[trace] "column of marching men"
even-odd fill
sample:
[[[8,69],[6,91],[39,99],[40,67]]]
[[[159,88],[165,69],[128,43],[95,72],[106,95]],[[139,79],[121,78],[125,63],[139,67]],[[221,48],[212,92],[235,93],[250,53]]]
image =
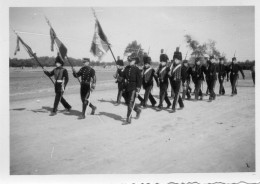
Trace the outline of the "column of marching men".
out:
[[[242,68],[237,62],[235,57],[232,58],[232,62],[228,65],[224,65],[224,57],[216,58],[212,55],[208,58],[197,57],[193,66],[191,66],[186,59],[182,60],[182,54],[177,47],[174,53],[173,58],[170,63],[168,56],[165,54],[163,49],[161,49],[159,68],[154,69],[152,66],[152,61],[148,54],[144,52],[143,61],[143,66],[141,66],[139,57],[134,53],[127,57],[128,65],[124,67],[124,63],[119,56],[116,63],[117,67],[117,70],[114,76],[118,85],[118,90],[116,104],[114,105],[120,105],[122,96],[127,106],[127,117],[123,125],[130,124],[133,111],[136,113],[136,119],[139,118],[142,110],[148,107],[148,100],[150,101],[151,107],[155,107],[157,103],[152,93],[152,90],[154,86],[154,80],[159,90],[159,102],[156,108],[157,111],[161,111],[163,107],[163,103],[165,100],[170,113],[176,112],[177,103],[179,104],[180,110],[184,108],[184,99],[190,100],[192,91],[190,86],[191,80],[194,84],[194,88],[195,100],[203,100],[203,82],[206,81],[207,87],[206,95],[209,95],[209,100],[210,102],[216,99],[215,86],[218,78],[219,84],[219,95],[225,95],[224,80],[230,81],[232,90],[231,94],[232,96],[237,94],[237,81],[239,76],[238,72],[240,71],[244,80],[245,78]],[[76,78],[81,78],[80,92],[82,104],[82,112],[81,119],[85,119],[85,112],[88,107],[92,108],[91,115],[94,115],[97,108],[90,101],[91,94],[95,88],[96,84],[96,78],[95,71],[90,65],[90,58],[83,58],[84,65],[78,72],[73,69],[73,76]],[[56,115],[59,102],[69,111],[72,109],[68,102],[64,99],[63,95],[69,79],[68,76],[68,71],[63,66],[64,64],[58,55],[55,60],[56,68],[50,72],[44,69],[44,73],[49,77],[54,76],[55,82],[55,98],[52,113],[49,115],[53,116]],[[173,98],[173,102],[171,103],[167,92],[168,88],[171,88],[174,95]],[[143,98],[139,93],[142,86],[145,92]],[[136,99],[139,99],[140,105],[136,105]],[[206,60],[206,64],[201,64],[202,60]],[[254,70],[251,74],[254,80]]]

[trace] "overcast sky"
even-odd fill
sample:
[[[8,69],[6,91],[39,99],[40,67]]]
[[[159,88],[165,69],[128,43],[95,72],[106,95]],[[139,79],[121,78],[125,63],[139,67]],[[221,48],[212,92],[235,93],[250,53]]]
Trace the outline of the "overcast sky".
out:
[[[98,17],[102,27],[109,40],[112,45],[112,49],[115,55],[122,57],[127,44],[135,40],[140,43],[146,52],[150,46],[150,55],[153,61],[158,61],[161,48],[164,48],[171,59],[176,47],[180,45],[181,52],[185,55],[189,49],[185,41],[184,35],[189,34],[201,43],[206,42],[210,39],[217,41],[216,47],[219,51],[225,53],[229,60],[233,56],[235,49],[238,60],[255,59],[255,28],[254,7],[247,6],[245,7],[175,7],[101,7],[95,8]],[[16,31],[35,33],[44,35],[35,35],[20,33],[21,38],[37,53],[37,56],[56,56],[56,53],[50,51],[50,45],[49,28],[44,18],[44,14],[48,17],[57,35],[67,48],[69,57],[79,58],[88,57],[97,60],[90,52],[90,48],[94,32],[94,28],[95,22],[90,7],[78,8],[26,8],[20,7],[18,8],[10,8],[9,15],[10,24]],[[14,57],[14,52],[16,45],[16,37],[10,29],[10,48],[9,57],[25,58],[29,57],[22,47],[20,52]],[[109,51],[103,59],[105,61],[114,61]]]

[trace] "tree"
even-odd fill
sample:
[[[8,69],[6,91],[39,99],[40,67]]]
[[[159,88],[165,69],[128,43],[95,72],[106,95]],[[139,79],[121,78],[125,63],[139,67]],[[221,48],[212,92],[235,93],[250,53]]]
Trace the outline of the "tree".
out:
[[[124,52],[124,55],[129,55],[133,53],[135,53],[141,60],[142,62],[143,54],[143,50],[141,44],[138,44],[136,40],[128,44]]]
[[[198,41],[193,39],[191,36],[192,35],[185,35],[186,41],[188,45],[192,51],[191,55],[195,57],[203,57],[204,55],[205,53],[206,55],[207,45],[205,43],[201,45],[200,45]]]

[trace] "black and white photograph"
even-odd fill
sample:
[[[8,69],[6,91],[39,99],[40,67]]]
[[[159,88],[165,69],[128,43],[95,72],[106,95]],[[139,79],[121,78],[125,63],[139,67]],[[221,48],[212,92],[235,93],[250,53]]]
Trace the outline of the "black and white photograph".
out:
[[[70,1],[71,5],[59,3],[53,6],[46,4],[10,4],[6,8],[7,20],[5,29],[8,37],[1,36],[6,52],[1,62],[5,64],[1,82],[5,80],[7,96],[1,95],[7,102],[4,115],[8,144],[7,170],[9,177],[51,175],[77,175],[90,176],[97,173],[99,177],[110,175],[166,174],[173,177],[166,182],[138,180],[128,182],[124,180],[118,183],[166,183],[173,182],[174,174],[205,174],[205,178],[211,174],[247,174],[259,179],[252,182],[260,182],[257,168],[257,139],[259,132],[256,123],[256,102],[255,61],[257,53],[256,46],[256,4],[193,4],[175,5],[174,3],[153,5],[138,4],[130,6],[105,2],[98,5],[83,3],[81,7]],[[246,177],[242,180],[231,180],[235,183],[248,181]],[[210,182],[222,182],[222,177]],[[198,182],[193,179],[188,182]]]

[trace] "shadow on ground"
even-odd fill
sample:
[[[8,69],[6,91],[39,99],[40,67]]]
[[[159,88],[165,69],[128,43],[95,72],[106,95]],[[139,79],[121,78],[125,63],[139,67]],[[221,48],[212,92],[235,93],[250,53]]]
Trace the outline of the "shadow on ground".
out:
[[[119,115],[107,112],[98,112],[100,113],[96,115],[103,115],[118,121],[124,122],[123,116],[122,118],[120,115]]]

